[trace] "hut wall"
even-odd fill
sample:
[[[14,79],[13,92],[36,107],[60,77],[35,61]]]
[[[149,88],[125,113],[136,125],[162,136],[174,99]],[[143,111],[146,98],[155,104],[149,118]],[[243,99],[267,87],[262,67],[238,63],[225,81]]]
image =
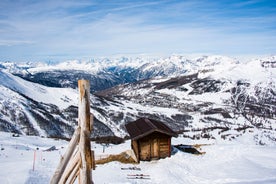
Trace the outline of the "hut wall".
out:
[[[170,157],[171,147],[171,145],[170,140],[171,142],[171,137],[162,137],[164,138],[160,138],[159,148],[160,150],[160,158]]]
[[[148,161],[151,160],[151,156],[150,147],[151,149],[150,145],[150,141],[148,140],[142,140],[144,141],[139,141],[140,154],[139,155],[140,160],[144,160]]]
[[[168,157],[170,156],[171,142],[171,137],[161,133],[156,132],[156,133],[151,134],[138,140],[139,151],[139,156],[140,160],[145,160],[150,161],[148,160],[163,158]]]
[[[140,160],[139,155],[139,149],[138,142],[136,140],[132,140],[131,143],[132,148],[138,161]]]

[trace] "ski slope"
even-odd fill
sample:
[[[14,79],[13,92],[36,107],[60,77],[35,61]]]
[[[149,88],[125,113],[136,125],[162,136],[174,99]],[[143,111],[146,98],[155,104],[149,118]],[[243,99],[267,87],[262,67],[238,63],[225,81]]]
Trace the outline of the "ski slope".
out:
[[[19,77],[13,75],[9,73],[2,70],[0,70],[0,81],[3,81],[0,85],[0,87],[3,86],[14,91],[22,94],[38,102],[48,103],[53,104],[61,108],[62,109],[66,108],[71,105],[76,105],[78,102],[78,92],[75,90],[71,88],[56,88],[48,87],[38,84],[27,81]]]
[[[222,141],[218,142],[203,140],[193,142],[182,137],[172,139],[172,144],[183,144],[206,143],[211,144],[202,147],[202,151],[207,153],[199,156],[177,151],[169,158],[148,162],[142,162],[136,165],[128,164],[122,164],[118,162],[113,162],[102,165],[97,165],[96,169],[92,173],[94,183],[124,184],[133,183],[169,183],[202,184],[213,183],[217,184],[236,183],[246,183],[255,184],[262,183],[269,184],[276,183],[276,146],[264,146],[256,145],[252,142],[245,143],[239,140],[230,143]],[[0,154],[0,183],[13,184],[29,183],[44,184],[49,183],[50,179],[54,172],[59,162],[61,155],[65,152],[68,142],[64,141],[37,137],[14,137],[10,134],[0,132],[1,149]],[[130,148],[130,140],[120,145],[110,145],[106,148],[104,154],[102,145],[92,143],[92,147],[95,152],[96,158],[110,154],[120,153]],[[140,174],[149,175],[149,179],[128,179],[128,175],[135,175]],[[142,170],[122,170],[120,169],[129,167],[137,167]],[[42,151],[54,146],[58,149],[51,151]]]

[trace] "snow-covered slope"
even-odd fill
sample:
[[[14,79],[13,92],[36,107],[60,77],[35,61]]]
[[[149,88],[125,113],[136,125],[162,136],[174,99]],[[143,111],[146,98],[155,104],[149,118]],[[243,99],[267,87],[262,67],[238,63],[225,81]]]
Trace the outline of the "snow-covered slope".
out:
[[[273,65],[273,58],[264,59],[272,64],[264,68],[263,60],[254,60],[248,63],[240,63],[222,59],[216,56],[210,62],[207,57],[207,62],[199,61],[205,63],[197,71],[199,73],[174,77],[164,77],[141,81],[131,84],[122,85],[96,93],[97,95],[110,98],[115,101],[120,101],[125,107],[129,106],[133,110],[139,113],[130,113],[139,116],[146,116],[158,119],[166,123],[176,131],[184,131],[184,135],[193,139],[199,139],[203,138],[210,139],[225,139],[229,140],[238,139],[246,134],[250,134],[249,138],[259,144],[275,144],[276,138],[276,95],[275,97],[276,85],[276,69]],[[128,112],[124,107],[121,113]]]
[[[103,165],[98,165],[92,174],[94,183],[218,183],[276,183],[276,147],[276,63],[276,56],[253,60],[246,63],[240,63],[234,59],[222,56],[204,56],[199,58],[191,59],[176,55],[166,58],[119,58],[93,60],[88,62],[72,61],[55,64],[35,63],[15,64],[10,62],[0,63],[0,183],[49,183],[51,178],[68,143],[64,141],[49,139],[44,137],[70,137],[77,124],[77,109],[78,93],[76,89],[77,79],[82,78],[90,79],[92,86],[97,93],[91,95],[91,111],[94,115],[94,126],[92,138],[108,136],[109,141],[115,141],[114,136],[123,137],[127,135],[124,124],[140,117],[147,117],[157,119],[162,121],[179,133],[179,138],[172,138],[172,144],[209,144],[201,148],[206,154],[198,156],[178,151],[174,149],[170,158],[163,159],[150,162],[142,162],[138,165],[122,164],[117,162],[113,162]],[[97,159],[108,155],[120,153],[130,148],[130,140],[124,143],[119,145],[107,145],[103,154],[103,145],[92,142],[92,148]],[[128,179],[128,175],[145,174],[150,176],[148,180],[136,179]],[[142,171],[120,169],[134,166],[139,167]],[[53,146],[57,149],[49,152],[45,150]]]
[[[115,135],[121,137],[126,136],[124,124],[143,116],[161,120],[165,122],[176,131],[192,139],[222,139],[233,140],[248,134],[257,144],[274,144],[276,139],[275,106],[276,102],[275,91],[275,57],[271,57],[253,60],[247,63],[241,63],[234,59],[223,56],[205,56],[193,59],[188,59],[177,54],[166,58],[105,58],[92,60],[88,62],[73,61],[51,64],[35,63],[23,64],[1,63],[0,77],[1,81],[0,103],[1,107],[0,118],[2,131],[10,131],[19,133],[49,136],[69,136],[72,132],[77,123],[77,90],[71,88],[76,88],[77,80],[81,78],[90,79],[92,92],[98,91],[95,95],[91,95],[91,111],[95,117],[95,128],[93,137],[110,136]]]
[[[0,127],[2,131],[9,131],[22,134],[46,136],[68,136],[73,130],[71,126],[63,116],[63,118],[57,117],[60,115],[60,111],[67,108],[72,105],[77,104],[77,92],[71,89],[65,89],[51,88],[26,81],[3,71],[0,71],[0,78],[1,82],[0,87],[1,91],[0,96],[0,105],[1,109],[0,122],[1,122]]]
[[[1,86],[7,88],[16,92],[24,95],[38,102],[48,103],[53,104],[61,108],[66,108],[71,105],[76,105],[77,101],[76,96],[78,95],[77,91],[70,88],[52,88],[46,87],[42,85],[29,82],[4,71],[0,71],[0,76]]]
[[[77,89],[67,88],[56,88],[48,87],[21,79],[21,78],[0,70],[0,82],[1,80],[0,89],[0,130],[12,132],[20,134],[44,136],[57,137],[70,137],[77,124],[77,115],[78,93]],[[95,129],[94,135],[99,136],[113,135],[112,131],[105,125],[99,121],[97,121],[97,118],[101,119],[101,115],[99,115],[95,112],[96,116]]]
[[[275,174],[276,170],[276,146],[265,146],[255,145],[250,142],[242,143],[237,141],[231,143],[224,141],[217,142],[213,145],[214,141],[200,140],[194,141],[181,137],[171,139],[173,144],[191,144],[206,143],[211,145],[202,146],[201,151],[206,152],[204,155],[194,155],[175,150],[170,158],[163,159],[150,162],[142,162],[138,165],[124,164],[117,162],[112,162],[102,165],[97,165],[95,170],[92,171],[92,178],[94,183],[106,183],[113,184],[118,183],[122,184],[135,183],[155,183],[196,184],[215,183],[219,184],[234,183],[247,183],[256,184],[258,183],[271,184],[276,182],[276,178]],[[54,173],[62,156],[66,150],[69,143],[65,141],[29,136],[12,137],[9,133],[0,133],[0,140],[1,144],[0,157],[0,183],[7,183],[18,184],[25,183],[48,184]],[[109,145],[103,154],[103,146],[92,142],[91,144],[94,151],[96,159],[112,154],[117,154],[130,149],[130,140],[120,145]],[[149,179],[128,179],[131,175],[142,174],[147,175]],[[120,168],[128,168],[135,167],[140,168],[140,170],[123,170]],[[54,147],[51,151],[44,151]]]

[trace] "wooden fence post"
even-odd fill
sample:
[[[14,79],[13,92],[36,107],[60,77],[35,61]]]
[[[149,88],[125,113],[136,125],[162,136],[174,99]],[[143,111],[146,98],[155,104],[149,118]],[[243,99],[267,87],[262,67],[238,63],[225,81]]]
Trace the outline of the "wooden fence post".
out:
[[[90,169],[95,167],[94,162],[94,152],[91,151],[90,135],[93,128],[93,115],[90,114],[90,85],[88,80],[78,80],[79,94],[78,120],[78,126],[74,133],[72,138],[68,146],[67,150],[61,160],[52,178],[51,179],[50,184],[70,183],[74,183],[75,179],[78,178],[79,184],[93,184],[92,177],[92,169]]]
[[[90,137],[91,130],[90,123],[90,85],[88,80],[79,80],[78,82],[79,94],[79,105],[78,112],[79,126],[81,127],[80,138],[79,146],[80,150],[81,160],[80,179],[81,184],[89,184],[93,183],[92,180],[91,166],[92,164],[91,148]]]

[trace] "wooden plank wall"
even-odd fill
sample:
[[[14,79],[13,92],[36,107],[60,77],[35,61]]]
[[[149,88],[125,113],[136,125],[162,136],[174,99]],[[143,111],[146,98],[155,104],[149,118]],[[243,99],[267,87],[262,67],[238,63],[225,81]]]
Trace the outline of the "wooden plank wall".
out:
[[[158,133],[154,133],[150,135],[142,138],[137,141],[137,145],[132,144],[134,149],[135,149],[134,152],[137,153],[138,153],[139,158],[138,160],[146,160],[148,161],[153,159],[157,159],[161,158],[170,157],[171,141],[171,137],[164,134]]]
[[[139,153],[140,151],[138,143],[136,140],[132,140],[131,143],[132,149],[133,149],[135,154],[138,161],[139,163],[140,159],[140,154]]]

